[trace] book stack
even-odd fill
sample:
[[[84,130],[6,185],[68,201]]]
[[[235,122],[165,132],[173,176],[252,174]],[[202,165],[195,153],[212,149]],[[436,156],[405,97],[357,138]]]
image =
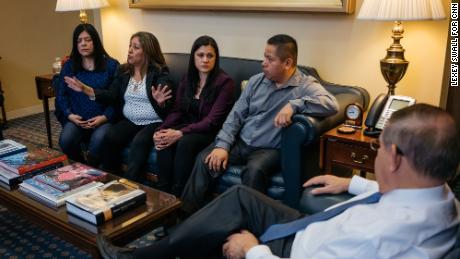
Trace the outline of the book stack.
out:
[[[58,207],[64,204],[66,199],[78,193],[89,189],[93,187],[102,186],[103,184],[96,181],[103,181],[107,177],[107,173],[89,166],[79,163],[75,163],[41,174],[37,175],[32,178],[24,180],[24,182],[19,185],[19,190],[26,194],[28,196],[46,205],[53,207]]]
[[[4,156],[0,158],[0,182],[2,186],[8,189],[12,188],[24,180],[32,177],[35,175],[61,167],[66,159],[67,161],[67,156],[60,152],[46,147],[29,151],[22,145],[18,143],[14,144],[10,140],[6,143],[14,145],[16,148],[10,146],[5,148],[4,150],[9,150],[10,154],[6,152]]]
[[[13,140],[7,139],[0,141],[0,158],[18,153],[27,151],[27,147]]]
[[[72,196],[65,201],[68,214],[95,225],[100,225],[121,214],[125,211],[140,205],[145,204],[147,194],[136,185],[124,179],[120,179],[119,181],[112,181],[107,183],[102,186],[92,188]]]

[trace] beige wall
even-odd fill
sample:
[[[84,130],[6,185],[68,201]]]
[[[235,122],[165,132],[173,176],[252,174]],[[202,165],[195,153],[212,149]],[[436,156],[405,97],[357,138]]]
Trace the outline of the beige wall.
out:
[[[323,78],[332,82],[361,86],[367,89],[373,97],[380,92],[386,92],[385,82],[380,74],[379,61],[385,54],[385,50],[391,43],[390,32],[392,24],[388,22],[355,21],[355,15],[271,13],[212,12],[183,12],[128,9],[128,0],[109,0],[111,7],[102,9],[100,17],[95,13],[95,25],[101,24],[105,46],[111,55],[123,62],[126,56],[128,41],[131,34],[139,30],[153,31],[159,38],[164,52],[188,52],[194,39],[203,34],[208,34],[216,38],[219,43],[223,55],[261,59],[266,39],[275,33],[286,33],[296,37],[300,46],[299,63],[316,67]],[[0,57],[0,76],[5,92],[8,117],[17,117],[41,111],[41,102],[36,98],[34,75],[50,73],[54,57],[69,54],[71,47],[71,32],[78,23],[78,12],[70,12],[58,13],[54,12],[56,0],[16,0],[3,2],[0,11]],[[448,22],[446,21],[405,23],[406,33],[402,43],[406,50],[406,57],[410,62],[408,72],[396,90],[397,94],[411,95],[424,102],[439,104]],[[358,11],[362,0],[357,0]],[[448,12],[447,1],[443,1]]]
[[[299,57],[300,64],[316,67],[323,78],[332,82],[360,86],[366,88],[373,97],[382,92],[387,92],[386,84],[380,73],[379,60],[385,56],[385,50],[391,43],[392,22],[357,21],[355,15],[319,14],[217,12],[183,12],[128,9],[128,0],[109,0],[112,6],[101,10],[101,21],[105,46],[111,55],[123,62],[125,59],[130,35],[140,30],[152,31],[159,39],[164,52],[188,52],[194,39],[204,33],[213,36],[219,43],[222,55],[261,59],[266,38],[278,33],[288,33],[298,40],[300,50]],[[410,61],[408,71],[396,90],[397,94],[414,96],[420,102],[439,105],[448,25],[448,20],[425,22],[405,22],[405,38],[401,41],[406,50],[406,59]],[[363,0],[356,0],[357,11]],[[448,1],[444,1],[446,13],[448,11]]]
[[[64,56],[70,52],[72,32],[75,26],[79,23],[78,12],[54,12],[56,0],[15,0],[13,1],[2,1],[0,11],[0,57],[0,76],[6,99],[6,107],[9,118],[21,116],[42,111],[40,102],[37,98],[34,77],[40,74],[51,74],[51,66],[56,56]]]

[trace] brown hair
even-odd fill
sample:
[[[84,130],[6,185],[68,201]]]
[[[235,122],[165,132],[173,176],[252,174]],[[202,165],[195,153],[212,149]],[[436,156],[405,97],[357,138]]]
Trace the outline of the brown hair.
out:
[[[149,66],[153,65],[154,66],[161,70],[166,66],[166,62],[164,57],[158,40],[152,33],[148,32],[141,31],[136,33],[131,36],[130,41],[134,38],[137,37],[143,50],[146,62],[143,66],[141,70],[142,76],[144,76]],[[129,72],[131,76],[134,74],[134,67],[131,65],[126,63],[121,68],[123,72]]]

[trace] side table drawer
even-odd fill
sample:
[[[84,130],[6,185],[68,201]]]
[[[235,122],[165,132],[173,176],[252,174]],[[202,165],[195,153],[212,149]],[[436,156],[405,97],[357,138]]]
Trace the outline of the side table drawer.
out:
[[[43,96],[50,97],[54,97],[55,95],[54,90],[51,85],[52,84],[40,84],[40,90]]]
[[[37,95],[39,99],[43,99],[44,97],[49,98],[51,97],[55,97],[54,88],[53,90],[52,83],[52,79],[53,75],[46,75],[44,76],[39,76],[35,77],[35,81],[37,90]]]
[[[332,152],[327,152],[329,153],[332,164],[338,164],[344,166],[350,167],[371,172],[375,171],[374,170],[374,161],[376,156],[376,152],[368,148],[360,146],[343,143],[335,141],[330,141],[326,144],[329,146],[326,148]]]

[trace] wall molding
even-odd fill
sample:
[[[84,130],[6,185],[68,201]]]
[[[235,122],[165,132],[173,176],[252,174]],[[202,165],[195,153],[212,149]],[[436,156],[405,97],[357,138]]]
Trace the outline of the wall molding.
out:
[[[23,108],[10,111],[7,112],[7,120],[23,117],[43,112],[43,106],[41,103],[40,105],[36,105]],[[50,111],[54,111],[55,110],[54,103],[55,102],[50,102],[49,105]]]

